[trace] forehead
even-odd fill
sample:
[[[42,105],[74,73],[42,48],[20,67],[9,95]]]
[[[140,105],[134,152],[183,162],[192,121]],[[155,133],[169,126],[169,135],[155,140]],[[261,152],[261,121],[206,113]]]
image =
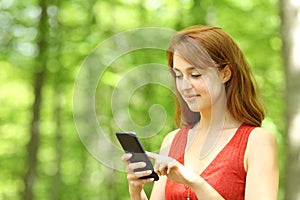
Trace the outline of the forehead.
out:
[[[194,70],[206,70],[209,68],[214,67],[212,68],[216,67],[215,63],[211,57],[210,57],[206,51],[201,51],[203,52],[198,51],[196,52],[192,50],[189,50],[185,48],[176,48],[173,53],[173,68],[180,68],[184,67],[185,68],[191,68],[189,67],[193,66]]]
[[[198,69],[193,65],[184,59],[181,55],[174,53],[173,60],[173,70],[178,71],[189,71],[200,70]]]

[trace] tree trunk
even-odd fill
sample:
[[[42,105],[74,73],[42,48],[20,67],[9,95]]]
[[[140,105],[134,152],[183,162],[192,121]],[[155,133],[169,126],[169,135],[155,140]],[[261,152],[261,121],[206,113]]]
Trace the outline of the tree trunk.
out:
[[[32,108],[32,119],[31,123],[30,132],[31,137],[27,145],[27,170],[24,176],[24,183],[23,200],[33,200],[34,198],[33,190],[36,177],[37,161],[37,155],[39,144],[40,129],[39,127],[40,119],[40,115],[42,96],[42,90],[44,82],[45,73],[46,53],[46,38],[47,24],[46,1],[41,0],[40,5],[42,10],[41,15],[39,26],[39,30],[40,36],[38,44],[39,48],[39,55],[37,58],[37,68],[33,78],[34,78],[33,86],[34,90],[34,100]]]
[[[291,0],[281,0],[281,6],[280,4],[281,11],[282,25],[281,30],[283,42],[283,55],[285,67],[286,81],[286,129],[287,133],[286,142],[286,164],[285,200],[300,200],[300,192],[299,188],[300,182],[300,133],[300,95],[299,91],[300,85],[300,61],[299,57],[300,47],[300,41],[299,37],[300,33],[300,23],[299,19],[300,13],[300,5],[299,1]]]
[[[52,184],[53,184],[50,190],[51,191],[50,195],[50,199],[56,200],[61,199],[62,190],[61,189],[62,184],[61,177],[61,171],[62,151],[62,139],[63,137],[61,127],[61,122],[62,120],[61,113],[63,105],[62,104],[62,96],[63,96],[59,86],[59,82],[55,89],[56,98],[55,102],[55,106],[54,110],[55,114],[56,129],[55,134],[55,145],[56,157],[55,162],[57,170],[52,180]]]

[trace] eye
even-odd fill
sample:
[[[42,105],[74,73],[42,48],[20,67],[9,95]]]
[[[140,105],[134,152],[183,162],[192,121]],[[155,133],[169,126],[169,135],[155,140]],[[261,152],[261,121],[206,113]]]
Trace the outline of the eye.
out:
[[[175,74],[175,78],[178,79],[182,78],[182,75],[180,74]]]
[[[202,74],[196,73],[194,74],[192,74],[190,75],[194,78],[198,78],[202,76]]]

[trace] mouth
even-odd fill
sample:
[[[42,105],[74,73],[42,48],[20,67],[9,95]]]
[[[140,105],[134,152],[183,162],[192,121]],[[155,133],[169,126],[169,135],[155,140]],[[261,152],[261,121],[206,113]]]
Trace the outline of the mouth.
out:
[[[191,101],[197,99],[199,96],[200,98],[200,95],[194,94],[192,95],[184,95],[184,97],[187,101]]]

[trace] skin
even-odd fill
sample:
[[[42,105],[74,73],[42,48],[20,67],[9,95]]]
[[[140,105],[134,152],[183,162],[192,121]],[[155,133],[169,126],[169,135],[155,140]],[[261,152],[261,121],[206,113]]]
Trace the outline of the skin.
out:
[[[165,186],[167,178],[179,183],[185,184],[193,189],[199,199],[223,199],[221,195],[202,178],[199,175],[211,162],[231,139],[238,128],[242,123],[234,118],[226,109],[225,114],[225,122],[219,138],[216,144],[204,159],[199,159],[199,144],[203,144],[204,140],[209,128],[213,125],[211,118],[212,105],[214,99],[218,99],[221,90],[216,89],[211,93],[208,86],[212,85],[216,88],[221,88],[231,78],[231,72],[228,66],[217,73],[210,71],[202,71],[194,67],[179,55],[174,54],[174,60],[173,69],[176,75],[176,85],[178,90],[192,111],[200,112],[201,116],[200,122],[193,127],[190,131],[187,143],[187,148],[185,154],[185,166],[168,156],[169,149],[173,139],[178,130],[169,133],[164,139],[159,154],[148,152],[149,157],[155,160],[154,169],[160,176],[160,180],[155,182],[153,188],[150,199],[153,200],[165,200]],[[278,165],[277,144],[276,139],[272,133],[262,128],[255,128],[251,133],[249,137],[244,158],[244,168],[247,173],[245,199],[248,200],[276,200],[277,198],[279,175]],[[121,159],[127,164],[127,177],[129,184],[129,190],[131,198],[135,200],[148,199],[143,190],[143,185],[153,182],[153,179],[140,179],[138,178],[149,174],[149,172],[133,172],[134,169],[143,167],[143,163],[129,163],[130,154],[124,154]]]

